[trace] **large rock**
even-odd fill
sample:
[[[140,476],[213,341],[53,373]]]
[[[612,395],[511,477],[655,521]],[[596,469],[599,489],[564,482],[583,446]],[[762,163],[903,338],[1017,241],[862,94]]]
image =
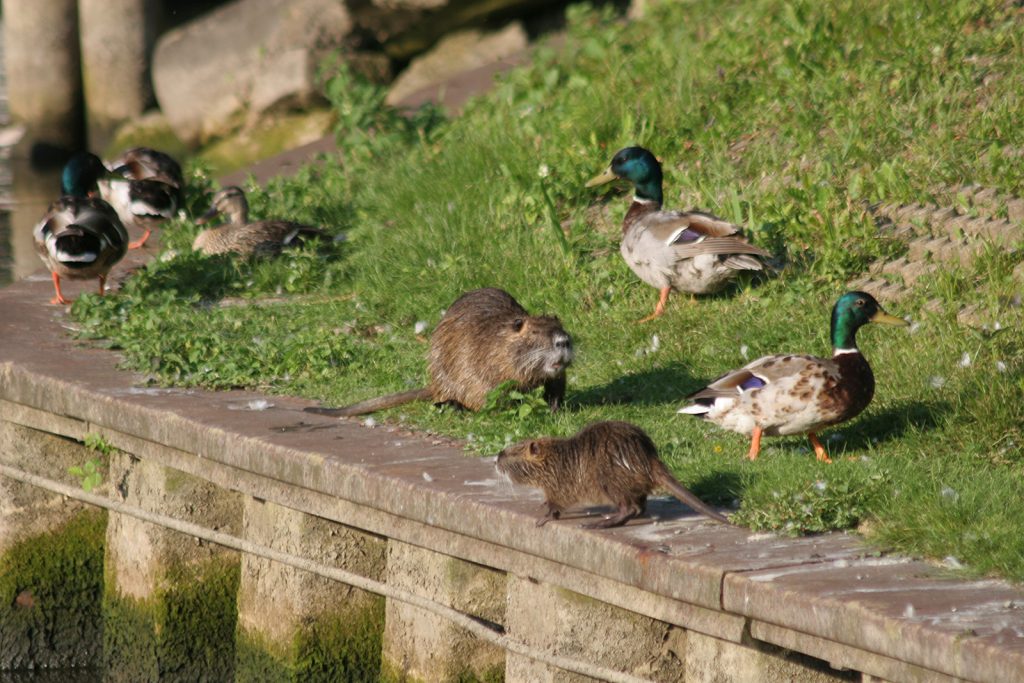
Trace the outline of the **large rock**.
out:
[[[388,55],[399,60],[409,58],[427,49],[442,36],[454,30],[492,20],[497,15],[522,15],[521,9],[549,7],[554,3],[550,0],[349,0],[348,4],[354,21],[360,32],[367,35],[380,44]]]
[[[343,0],[237,0],[163,36],[158,43],[153,60],[153,81],[160,106],[176,134],[188,144],[199,144],[237,128],[240,124],[270,109],[305,106],[318,97],[317,68],[324,57],[344,45],[354,25]]]
[[[521,23],[513,22],[500,31],[488,33],[473,29],[456,32],[444,37],[428,52],[412,61],[407,69],[401,73],[392,85],[387,97],[387,104],[398,105],[409,96],[425,88],[443,83],[454,75],[498,61],[526,49],[529,40],[526,31]]]

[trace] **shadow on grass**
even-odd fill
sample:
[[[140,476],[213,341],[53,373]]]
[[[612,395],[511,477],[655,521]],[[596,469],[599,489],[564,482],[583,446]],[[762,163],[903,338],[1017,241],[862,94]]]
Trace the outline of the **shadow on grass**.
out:
[[[685,396],[699,389],[706,384],[706,379],[693,377],[681,362],[676,361],[659,368],[622,376],[602,385],[587,387],[568,396],[567,407],[632,404],[637,405],[660,405],[677,403],[682,404]]]
[[[931,431],[941,425],[942,417],[953,408],[948,401],[908,401],[880,411],[874,411],[857,419],[847,427],[841,425],[836,428],[844,431],[846,447],[852,449],[866,448],[873,443],[890,441],[901,437],[911,430]]]

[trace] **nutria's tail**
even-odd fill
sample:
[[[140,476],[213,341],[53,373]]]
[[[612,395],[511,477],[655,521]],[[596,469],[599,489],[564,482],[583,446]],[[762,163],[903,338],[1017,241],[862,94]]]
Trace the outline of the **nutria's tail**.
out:
[[[391,394],[371,399],[347,406],[336,408],[307,407],[303,410],[306,412],[337,417],[353,416],[360,415],[390,408],[417,400],[430,400],[434,396],[430,388],[421,388],[413,390]]]
[[[731,524],[727,518],[702,501],[686,488],[672,475],[661,461],[656,461],[653,473],[656,482],[671,492],[675,497],[695,510],[714,520],[727,524]]]

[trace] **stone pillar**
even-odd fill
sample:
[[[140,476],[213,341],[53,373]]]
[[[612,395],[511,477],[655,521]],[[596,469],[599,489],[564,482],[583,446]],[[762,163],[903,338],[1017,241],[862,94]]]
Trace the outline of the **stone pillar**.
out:
[[[691,681],[684,672],[683,659],[689,633],[681,629],[570,591],[509,574],[508,585],[507,629],[509,636],[544,651],[621,671],[660,682]],[[505,683],[574,683],[594,680],[577,674],[554,668],[523,656],[510,653],[507,662]],[[754,680],[784,680],[780,679],[749,679]]]
[[[77,149],[82,143],[82,93],[76,0],[4,0],[3,5],[4,50],[8,97],[12,119],[27,126],[26,141],[30,144],[40,143],[69,150]]]
[[[235,680],[241,682],[304,681],[341,676],[350,681],[378,681],[384,613],[383,598],[317,575],[259,557],[243,555],[238,600],[238,638]],[[381,581],[385,571],[385,539],[269,502],[249,498],[245,499],[243,533],[246,540]]]
[[[691,631],[687,634],[685,654],[685,680],[689,683],[744,683],[748,681],[786,681],[792,683],[837,683],[850,680],[849,674],[832,669],[827,662],[793,652],[755,640],[738,644]]]
[[[153,101],[153,91],[150,79],[150,61],[161,5],[160,0],[78,0],[82,68],[86,118],[89,147],[101,153],[111,140],[117,127],[122,123],[140,116]]]
[[[429,681],[496,680],[504,668],[505,654],[503,649],[481,641],[464,630],[438,615],[410,605],[389,599],[387,603],[384,642],[384,680]],[[388,541],[387,583],[453,608],[496,623],[505,623],[505,575],[497,571],[392,539]]]
[[[103,544],[106,514],[46,491],[0,476],[0,671],[12,669],[34,669],[96,666],[102,645]],[[107,469],[101,458],[78,443],[0,420],[0,463],[68,484],[77,483],[67,469],[94,459],[103,473]]]
[[[105,681],[139,683],[161,680],[232,680],[235,660],[236,601],[240,561],[237,553],[123,514],[110,513],[107,534],[104,641]],[[116,454],[111,458],[110,473],[114,497],[131,505],[236,535],[241,525],[242,500],[238,494],[220,489],[208,482],[127,454]]]

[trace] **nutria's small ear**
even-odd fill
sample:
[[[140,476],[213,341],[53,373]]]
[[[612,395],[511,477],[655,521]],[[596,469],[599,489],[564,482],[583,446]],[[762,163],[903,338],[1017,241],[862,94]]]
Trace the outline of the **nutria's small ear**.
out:
[[[512,325],[514,332],[518,332],[522,330],[524,325],[524,319],[518,318],[513,321]]]
[[[525,456],[525,460],[536,463],[541,462],[543,459],[541,455],[541,449],[537,441],[531,441],[527,449],[527,455]]]

